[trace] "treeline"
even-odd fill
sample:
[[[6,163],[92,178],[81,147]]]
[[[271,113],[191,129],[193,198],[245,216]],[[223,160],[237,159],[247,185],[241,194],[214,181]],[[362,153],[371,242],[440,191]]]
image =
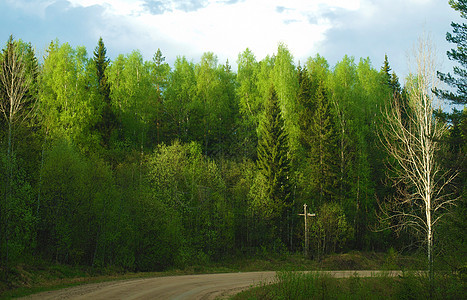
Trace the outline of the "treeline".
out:
[[[3,267],[36,257],[61,263],[100,266],[117,266],[133,270],[154,270],[222,260],[228,257],[303,250],[303,203],[317,216],[310,220],[311,253],[315,258],[333,252],[352,249],[382,250],[407,244],[409,234],[395,240],[395,233],[389,230],[377,232],[378,201],[384,201],[396,193],[389,183],[385,165],[389,159],[380,143],[378,133],[383,125],[382,113],[394,97],[405,97],[396,75],[391,72],[387,56],[381,69],[373,67],[369,59],[356,59],[346,56],[332,68],[322,56],[311,57],[303,65],[295,66],[291,52],[281,43],[275,54],[258,61],[248,48],[237,57],[238,71],[234,72],[228,62],[221,64],[213,53],[205,53],[197,64],[179,56],[172,67],[167,64],[161,50],[157,50],[152,60],[145,61],[139,51],[109,59],[102,38],[91,55],[82,47],[73,48],[67,43],[51,42],[42,63],[38,61],[31,44],[10,37],[0,56],[0,111],[0,174],[1,261]],[[465,150],[465,124],[452,122],[446,142],[450,159],[444,163],[452,168]],[[463,182],[460,178],[451,192],[460,196]]]

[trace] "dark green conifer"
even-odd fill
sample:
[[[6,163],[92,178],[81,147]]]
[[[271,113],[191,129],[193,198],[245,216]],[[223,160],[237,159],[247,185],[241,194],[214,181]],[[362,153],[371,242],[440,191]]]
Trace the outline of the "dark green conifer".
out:
[[[267,200],[275,209],[275,215],[282,218],[287,208],[291,206],[291,188],[289,172],[290,168],[290,162],[288,156],[288,139],[284,127],[284,121],[279,106],[278,99],[274,87],[270,87],[269,96],[265,104],[264,117],[261,124],[259,141],[257,151],[258,156],[257,163],[259,171],[265,180],[265,195],[268,199]]]
[[[398,76],[397,76],[394,71],[391,75],[390,84],[391,87],[394,94],[401,95],[402,93],[402,89],[399,80]]]
[[[96,68],[98,83],[99,84],[98,89],[103,101],[102,110],[102,118],[97,126],[102,138],[102,142],[105,148],[109,146],[110,139],[112,132],[116,125],[116,117],[112,109],[111,104],[110,89],[110,85],[107,80],[106,73],[106,69],[111,61],[106,57],[106,49],[102,37],[98,40],[98,46],[95,48],[93,61],[94,61]]]
[[[444,73],[438,72],[438,77],[447,84],[455,89],[455,92],[436,89],[435,92],[438,96],[447,100],[451,101],[456,104],[467,104],[467,72],[466,68],[467,64],[467,49],[465,46],[467,38],[467,24],[463,23],[461,24],[452,22],[451,25],[453,31],[446,34],[446,39],[448,42],[458,45],[446,53],[450,60],[457,62],[461,66],[455,66],[453,69],[453,74],[449,73]],[[463,19],[467,19],[467,0],[450,0],[449,3],[454,10],[458,11]]]
[[[389,85],[391,85],[391,75],[390,73],[391,69],[389,63],[387,54],[385,54],[385,57],[383,65],[381,69],[381,73],[383,77],[383,83]]]
[[[333,192],[336,182],[335,152],[336,136],[329,103],[324,86],[323,82],[320,82],[314,97],[316,105],[310,129],[312,146],[309,153],[310,159],[310,166],[313,171],[313,176],[312,181],[318,195],[318,205],[322,205],[325,200],[330,201],[333,197]]]

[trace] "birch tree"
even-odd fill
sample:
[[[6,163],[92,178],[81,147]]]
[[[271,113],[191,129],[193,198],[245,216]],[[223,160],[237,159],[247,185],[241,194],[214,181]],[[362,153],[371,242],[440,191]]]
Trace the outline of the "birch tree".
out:
[[[382,220],[388,222],[390,228],[400,229],[410,227],[420,234],[426,243],[429,274],[430,282],[433,283],[433,264],[434,230],[439,221],[454,200],[449,198],[449,194],[443,193],[444,188],[454,178],[444,171],[435,157],[441,146],[441,138],[447,129],[445,125],[437,120],[434,116],[437,98],[432,92],[438,85],[433,47],[429,40],[420,39],[414,54],[415,59],[416,73],[410,77],[406,85],[409,99],[409,105],[407,109],[397,97],[385,113],[386,123],[381,135],[383,144],[393,160],[392,168],[395,174],[394,181],[395,185],[398,190],[398,196],[382,205]],[[403,120],[405,114],[408,120]]]
[[[7,154],[10,155],[12,150],[12,137],[15,124],[21,122],[31,115],[33,110],[34,102],[28,95],[29,91],[32,87],[33,83],[32,81],[33,77],[28,74],[25,59],[19,48],[19,44],[10,37],[3,55],[3,59],[1,64],[0,77],[1,96],[0,103],[0,113],[7,125],[8,131],[8,141]]]

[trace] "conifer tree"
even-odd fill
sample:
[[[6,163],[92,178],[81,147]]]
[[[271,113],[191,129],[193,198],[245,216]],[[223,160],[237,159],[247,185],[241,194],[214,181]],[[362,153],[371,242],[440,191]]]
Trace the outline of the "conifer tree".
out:
[[[399,80],[398,76],[397,76],[394,71],[391,75],[390,83],[391,89],[392,87],[393,92],[399,95],[403,94],[402,93],[402,89]]]
[[[278,98],[273,86],[271,86],[265,106],[264,117],[260,126],[260,134],[257,151],[258,157],[257,164],[260,174],[264,181],[262,194],[265,199],[261,199],[261,206],[268,206],[263,208],[270,212],[269,216],[265,216],[273,221],[278,227],[284,244],[287,244],[286,228],[287,222],[287,209],[292,205],[290,176],[289,172],[290,166],[290,162],[288,156],[288,138],[284,128],[284,122],[281,111],[279,107]]]
[[[383,84],[391,85],[391,75],[390,73],[391,69],[389,63],[387,54],[385,54],[385,58],[383,64],[383,65],[381,68],[381,73],[383,77]]]
[[[310,151],[310,165],[313,171],[313,184],[317,191],[319,204],[322,205],[324,200],[330,200],[332,197],[332,191],[335,186],[335,175],[336,175],[334,163],[335,158],[334,147],[336,141],[336,137],[329,103],[324,86],[323,82],[320,82],[314,97],[316,107],[310,127],[312,144]]]
[[[408,95],[403,89],[400,84],[399,79],[395,72],[390,73],[391,69],[389,65],[388,58],[385,54],[385,59],[382,67],[381,68],[381,74],[383,78],[383,85],[387,86],[391,92],[391,96],[392,102],[397,101],[403,106],[403,117],[404,123],[407,123],[407,117],[408,119],[407,113],[409,110]],[[388,105],[392,105],[389,102]]]
[[[466,68],[467,64],[467,51],[465,46],[465,42],[467,39],[467,24],[463,23],[461,24],[452,22],[451,25],[453,31],[446,34],[446,39],[448,42],[458,45],[454,48],[447,52],[447,56],[451,60],[456,62],[461,65],[453,67],[453,74],[449,73],[444,73],[438,72],[438,77],[447,84],[455,89],[455,92],[437,89],[435,91],[436,95],[447,100],[451,101],[456,104],[467,104],[467,72]],[[460,15],[463,19],[467,19],[467,0],[450,0],[449,3],[452,8],[460,13]]]
[[[391,74],[391,68],[389,64],[388,57],[389,56],[385,55],[385,59],[381,68],[381,74],[383,78],[383,85],[386,85],[390,87],[394,97],[400,97],[402,93],[402,89],[398,77],[394,71]]]
[[[300,114],[300,140],[305,153],[306,161],[307,185],[309,185],[316,200],[315,205],[318,206],[322,204],[325,199],[330,200],[332,187],[335,182],[335,167],[333,162],[336,154],[334,150],[336,141],[334,126],[332,120],[332,113],[326,93],[323,80],[315,77],[313,81],[308,72],[299,68],[298,76],[299,80],[299,88],[298,97],[302,110]]]
[[[153,66],[152,72],[152,76],[153,80],[156,90],[156,117],[155,121],[156,131],[156,143],[159,144],[161,140],[160,134],[161,135],[163,107],[162,106],[163,99],[162,98],[163,92],[167,87],[168,83],[168,79],[170,71],[170,67],[168,63],[165,62],[165,58],[162,54],[161,50],[159,48],[153,56],[152,66]]]
[[[98,89],[103,101],[102,112],[102,117],[101,121],[97,124],[98,129],[101,133],[102,141],[105,147],[108,147],[112,131],[115,127],[116,123],[116,117],[111,107],[110,85],[107,79],[106,70],[109,65],[110,61],[106,56],[106,49],[102,37],[98,40],[98,46],[95,48],[93,61],[96,67],[97,77],[99,85]]]

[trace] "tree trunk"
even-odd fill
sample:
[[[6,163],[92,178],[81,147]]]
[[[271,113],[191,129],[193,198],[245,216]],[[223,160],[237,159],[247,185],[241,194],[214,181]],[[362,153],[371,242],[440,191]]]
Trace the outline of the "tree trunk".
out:
[[[431,202],[429,197],[427,200],[426,214],[427,226],[427,247],[428,269],[429,273],[430,293],[430,297],[432,296],[434,279],[433,253],[433,241],[432,220],[432,215]]]

